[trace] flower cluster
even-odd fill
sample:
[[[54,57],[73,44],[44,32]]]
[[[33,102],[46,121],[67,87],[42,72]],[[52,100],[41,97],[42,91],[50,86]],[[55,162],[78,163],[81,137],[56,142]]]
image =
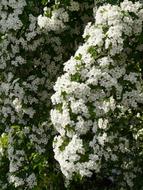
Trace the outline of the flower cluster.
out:
[[[82,17],[83,18],[79,17],[81,19],[85,22],[85,16],[87,17],[86,19],[87,21],[88,15],[84,13],[87,11],[90,12],[90,11],[93,7],[93,1],[91,0],[88,3],[86,0],[82,1],[82,3],[79,1],[78,1],[69,0],[65,2],[63,1],[55,1],[53,5],[49,7],[50,6],[46,6],[44,9],[44,15],[39,15],[38,19],[38,23],[40,27],[45,29],[48,31],[56,31],[60,29],[61,30],[65,28],[67,28],[67,23],[68,25],[71,20],[77,21],[75,19],[75,14],[80,13]],[[89,17],[91,18],[91,14]],[[73,27],[71,26],[70,26],[71,28]],[[80,25],[79,28],[81,27]]]
[[[39,183],[38,180],[38,175],[36,172],[39,166],[39,172],[42,172],[47,168],[48,171],[48,164],[47,153],[48,149],[47,145],[49,140],[50,139],[48,135],[52,135],[51,131],[47,128],[47,124],[43,122],[43,124],[36,128],[34,125],[31,129],[28,127],[23,127],[15,126],[11,127],[10,132],[9,130],[8,147],[8,158],[10,162],[9,165],[9,179],[8,177],[9,182],[14,184],[15,187],[24,187],[27,189],[32,189]],[[47,177],[46,173],[43,174],[46,176],[41,176],[43,175],[42,173],[40,177]]]
[[[63,23],[65,23],[69,21],[69,16],[66,11],[62,8],[57,9],[59,10],[54,10],[53,9],[51,18],[46,17],[48,16],[43,16],[41,14],[38,18],[38,25],[41,27],[39,28],[44,28],[48,31],[56,31],[60,30],[60,31],[66,27],[67,26]],[[46,10],[46,8],[44,9],[45,15],[46,15],[47,8]]]
[[[143,6],[140,2],[132,3],[131,1],[125,0],[119,6],[107,4],[102,6],[97,9],[94,16],[95,20],[95,24],[89,23],[86,27],[83,36],[86,42],[78,48],[75,54],[65,63],[64,70],[64,74],[58,78],[54,87],[55,93],[52,97],[52,102],[54,107],[51,111],[51,116],[52,122],[59,135],[55,137],[53,146],[55,155],[55,159],[59,162],[61,169],[67,180],[77,178],[77,176],[84,177],[91,177],[94,172],[98,178],[107,178],[115,184],[117,189],[127,190],[128,189],[140,189],[138,177],[142,175],[140,164],[142,161],[141,150],[138,146],[138,138],[142,136],[139,131],[142,129],[143,87],[142,73],[143,69],[142,64],[143,40]]]

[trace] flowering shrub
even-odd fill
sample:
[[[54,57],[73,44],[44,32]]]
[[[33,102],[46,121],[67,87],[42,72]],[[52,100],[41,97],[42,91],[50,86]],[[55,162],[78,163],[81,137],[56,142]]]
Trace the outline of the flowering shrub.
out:
[[[71,21],[74,17],[75,13],[80,9],[77,2],[68,7],[71,11],[69,16],[65,10],[66,6],[65,3],[59,4],[54,1],[46,2],[48,1],[22,0],[0,0],[0,51],[0,68],[1,72],[0,77],[1,81],[0,86],[0,136],[1,141],[0,146],[1,150],[0,157],[0,172],[4,174],[0,178],[0,187],[3,189],[13,189],[18,188],[22,189],[45,188],[59,187],[64,188],[62,184],[62,176],[60,176],[60,171],[53,157],[53,153],[51,149],[52,145],[52,141],[55,133],[49,120],[49,112],[51,108],[50,98],[53,92],[52,87],[56,78],[62,70],[62,63],[66,61],[72,54],[81,40],[81,35],[84,23],[86,23],[92,16],[93,1],[90,1],[83,6],[83,10],[79,11],[78,18],[82,20],[83,25],[77,26],[79,21]],[[37,24],[37,18],[43,11],[43,9],[46,5],[45,14],[50,17],[51,23],[48,29],[41,30],[39,19]],[[87,19],[81,19],[83,11],[85,13],[85,6],[88,13],[89,11],[89,16],[85,14]],[[71,27],[64,25],[63,21],[70,22]],[[78,36],[80,36],[77,40],[73,40]],[[64,27],[61,26],[63,22]],[[67,45],[67,39],[69,42]]]
[[[116,189],[139,189],[143,186],[142,181],[143,176],[140,166],[142,162],[142,140],[143,134],[142,125],[143,121],[142,112],[142,72],[143,68],[142,63],[143,36],[142,31],[143,10],[142,5],[138,2],[134,4],[128,1],[122,2],[121,7],[106,5],[97,9],[98,5],[105,4],[105,0],[10,0],[0,0],[0,106],[0,189],[12,190],[16,189],[51,190],[78,189],[82,187],[89,190],[94,186],[101,188],[102,179],[117,185]],[[56,92],[53,96],[53,85],[58,77],[55,87]],[[55,128],[51,125],[50,113],[52,107],[51,116]],[[63,65],[66,61],[64,68],[65,74],[58,78],[63,72]],[[116,1],[108,0],[106,1],[117,5]],[[68,187],[64,187],[64,177],[66,180]],[[82,39],[83,29],[85,28],[84,34]],[[52,95],[53,108],[51,103]],[[53,153],[52,143],[54,148]]]
[[[143,160],[142,153],[142,134],[143,117],[142,113],[143,105],[143,97],[142,62],[143,40],[143,8],[142,4],[138,2],[134,3],[126,0],[119,5],[121,6],[107,4],[99,7],[94,15],[95,19],[95,23],[89,23],[86,27],[83,36],[86,42],[78,48],[75,54],[64,65],[64,74],[58,78],[54,87],[55,93],[52,97],[52,101],[54,108],[51,112],[51,116],[52,122],[59,135],[55,136],[53,146],[55,155],[55,159],[59,162],[62,172],[68,181],[74,179],[80,179],[86,177],[90,177],[95,173],[97,179],[105,178],[110,179],[114,185],[114,189],[120,190],[135,189],[141,189],[143,183],[140,181],[142,174],[141,164]]]
[[[4,189],[21,188],[31,189],[37,185],[42,188],[38,182],[42,184],[46,186],[44,180],[49,177],[46,170],[48,167],[48,160],[52,155],[51,151],[48,152],[49,146],[54,133],[50,131],[49,121],[50,99],[52,91],[52,83],[55,79],[60,68],[60,60],[62,60],[62,55],[63,49],[60,38],[51,34],[43,33],[37,25],[37,17],[43,8],[42,4],[35,1],[18,0],[8,1],[2,0],[0,4],[0,26],[1,30],[0,55],[1,82],[0,89],[0,113],[1,123],[0,128],[2,136],[5,135],[7,139],[7,146],[1,148],[5,150],[1,158],[2,163],[6,165],[5,170],[6,170],[0,178],[0,187]],[[14,128],[10,125],[19,125],[19,127]],[[10,182],[14,185],[9,187]],[[39,178],[42,180],[39,182]]]

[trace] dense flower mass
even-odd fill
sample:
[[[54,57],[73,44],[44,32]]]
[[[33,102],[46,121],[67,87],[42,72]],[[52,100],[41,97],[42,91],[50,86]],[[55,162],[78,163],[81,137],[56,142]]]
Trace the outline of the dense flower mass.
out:
[[[49,161],[48,160],[47,154],[49,146],[48,145],[53,135],[51,131],[49,134],[49,121],[50,99],[52,92],[52,84],[58,74],[60,67],[60,63],[63,62],[62,53],[64,48],[61,44],[61,40],[58,36],[51,34],[43,33],[37,24],[37,18],[43,8],[42,4],[35,1],[18,0],[1,0],[0,3],[0,69],[1,72],[0,77],[0,127],[1,135],[5,134],[8,143],[7,150],[1,159],[1,162],[4,162],[4,156],[6,157],[5,162],[9,163],[4,175],[5,175],[5,181],[3,175],[0,179],[0,185],[3,189],[10,188],[24,188],[31,189],[38,184],[39,172],[43,172],[40,177],[48,177],[44,170],[49,167],[44,163]],[[36,166],[35,158],[42,161],[41,162],[42,167]],[[19,129],[12,131],[11,125],[20,125]],[[14,185],[9,188],[9,183]],[[42,126],[46,123],[46,128]],[[28,131],[25,133],[25,128]]]
[[[126,0],[119,5],[121,6],[107,4],[100,7],[95,11],[95,24],[89,23],[86,27],[83,36],[86,42],[79,47],[75,54],[65,63],[64,70],[64,74],[58,78],[54,87],[55,93],[52,97],[52,102],[55,108],[51,112],[51,116],[52,122],[59,134],[55,137],[53,146],[55,155],[55,159],[59,162],[62,172],[69,181],[77,176],[84,177],[91,177],[93,173],[96,173],[97,177],[110,179],[116,185],[116,189],[140,189],[137,186],[142,172],[140,164],[143,161],[141,156],[142,152],[140,141],[136,138],[142,128],[143,91],[142,68],[143,34],[143,8],[142,4],[138,2],[134,3]]]
[[[143,112],[143,7],[141,3],[128,1],[115,0],[0,0],[0,175],[0,190],[74,190],[78,189],[97,190],[142,190],[143,184],[142,180],[143,176]]]
[[[29,11],[29,7],[37,6],[34,3],[23,0],[17,1],[15,0],[10,2],[5,0],[1,2],[1,6],[0,8],[1,12],[0,27],[2,28],[1,32],[0,55],[0,67],[1,71],[5,71],[1,75],[1,84],[0,88],[1,96],[1,110],[0,115],[1,119],[1,123],[6,125],[17,124],[21,124],[25,125],[31,123],[31,121],[33,125],[33,120],[32,118],[36,116],[41,117],[40,113],[44,106],[48,107],[49,105],[50,92],[52,88],[51,80],[56,76],[56,72],[59,70],[59,66],[56,66],[57,62],[59,63],[61,59],[62,49],[61,42],[59,38],[54,35],[50,41],[49,38],[51,38],[50,34],[46,35],[42,33],[37,25],[37,15],[39,14],[39,10],[35,8],[32,13]],[[49,54],[54,53],[54,61],[53,59]],[[42,105],[44,101],[47,102],[47,105]],[[43,53],[43,48],[48,49]],[[46,46],[50,46],[49,50]],[[43,112],[42,115],[47,114]]]
[[[60,172],[55,161],[53,159],[53,153],[51,150],[51,145],[53,137],[55,133],[51,126],[49,113],[51,106],[50,98],[53,92],[52,88],[54,82],[61,71],[62,65],[74,51],[77,47],[77,45],[81,40],[80,36],[76,41],[76,37],[81,35],[83,28],[87,21],[91,19],[93,14],[89,14],[86,19],[83,18],[86,11],[92,12],[93,4],[92,0],[82,5],[82,8],[77,18],[82,21],[82,24],[77,27],[78,21],[72,21],[75,14],[79,9],[78,2],[69,3],[67,10],[64,3],[60,4],[54,1],[16,0],[0,0],[0,72],[0,142],[0,173],[4,173],[0,178],[0,187],[3,189],[23,188],[32,189],[37,185],[40,189],[45,188],[51,188],[48,186],[58,186],[58,183],[54,184],[53,178],[56,178]],[[48,29],[40,26],[43,21],[39,22],[43,9]],[[64,24],[71,22],[73,26],[69,27]],[[67,38],[69,42],[67,45]],[[48,12],[49,9],[52,13]]]

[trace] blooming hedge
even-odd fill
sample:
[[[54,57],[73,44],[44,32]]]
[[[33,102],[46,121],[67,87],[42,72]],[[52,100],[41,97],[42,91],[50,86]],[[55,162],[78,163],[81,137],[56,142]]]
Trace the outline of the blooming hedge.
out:
[[[0,145],[1,149],[0,154],[0,171],[2,174],[0,177],[0,187],[3,189],[31,189],[36,188],[40,189],[45,188],[59,187],[64,188],[59,168],[53,157],[52,143],[55,132],[51,125],[49,112],[51,108],[51,102],[50,98],[53,92],[52,88],[57,76],[62,72],[63,64],[73,53],[77,47],[77,44],[82,40],[81,35],[85,24],[92,16],[93,1],[85,2],[80,8],[78,3],[66,5],[64,2],[46,1],[24,0],[0,0],[0,7],[0,79],[1,79],[0,86]],[[46,14],[46,18],[51,20],[51,25],[48,30],[46,28],[41,30],[40,20],[41,14]],[[65,20],[71,23],[65,27]],[[69,9],[69,14],[65,10],[68,5]],[[79,19],[82,24],[77,26]],[[62,27],[55,27],[60,25],[57,24],[60,23]],[[79,9],[82,10],[77,13]],[[59,181],[60,185],[56,182]]]
[[[142,180],[142,139],[143,135],[142,126],[142,107],[143,99],[142,72],[143,68],[142,64],[143,36],[142,28],[143,20],[143,13],[142,4],[138,2],[134,3],[126,0],[118,6],[119,1],[67,0],[0,0],[0,99],[0,188],[8,190],[17,189],[50,190],[79,189],[77,188],[94,189],[95,184],[98,189],[107,189],[106,181],[112,184],[113,189],[140,189],[143,185]],[[116,5],[106,4],[108,2]]]
[[[77,178],[91,177],[95,173],[97,178],[107,178],[115,185],[114,189],[140,189],[143,185],[139,176],[143,176],[141,164],[143,160],[142,153],[142,144],[138,137],[142,130],[143,120],[142,109],[143,111],[143,92],[142,67],[143,61],[142,57],[143,45],[143,8],[142,4],[138,2],[134,3],[126,0],[119,5],[121,6],[107,4],[99,7],[94,15],[95,19],[94,23],[88,23],[83,34],[85,41],[78,49],[75,54],[64,65],[64,74],[58,78],[54,87],[55,93],[52,98],[54,108],[51,112],[51,116],[52,122],[59,134],[54,139],[53,147],[55,155],[55,159],[59,162],[62,172],[68,181]]]

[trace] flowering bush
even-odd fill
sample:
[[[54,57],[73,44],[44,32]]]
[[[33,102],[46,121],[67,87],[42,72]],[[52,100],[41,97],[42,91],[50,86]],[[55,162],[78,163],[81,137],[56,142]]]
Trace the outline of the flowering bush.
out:
[[[98,6],[104,4],[105,0],[33,0],[0,0],[0,106],[0,189],[12,190],[16,189],[51,190],[77,189],[81,188],[90,189],[95,186],[103,189],[101,184],[102,180],[116,184],[116,189],[139,189],[143,186],[142,181],[142,171],[140,166],[142,162],[142,139],[143,135],[142,126],[142,104],[143,100],[142,83],[142,60],[143,40],[142,27],[143,13],[142,5],[138,2],[134,4],[129,1],[122,2],[121,7],[106,5],[97,9]],[[116,0],[106,1],[117,5]],[[54,88],[56,92],[53,96],[53,85],[57,81]],[[69,186],[65,188],[64,177]],[[51,117],[54,128],[51,123],[50,113],[51,108]],[[64,73],[63,75],[63,65],[65,61]],[[53,107],[51,103],[52,96]],[[62,73],[62,77],[58,78]]]
[[[22,0],[0,0],[0,51],[0,68],[1,72],[0,77],[1,81],[0,90],[0,142],[1,151],[0,158],[0,172],[4,174],[0,178],[0,187],[3,189],[13,189],[18,188],[22,189],[45,188],[59,187],[64,188],[62,184],[62,176],[60,176],[60,171],[53,157],[53,153],[51,149],[52,145],[52,141],[55,134],[54,130],[51,127],[49,112],[51,108],[50,98],[53,92],[52,87],[56,78],[62,70],[62,63],[66,61],[72,54],[81,40],[81,35],[84,23],[86,23],[92,16],[93,1],[83,4],[82,9],[78,6],[78,2],[69,5],[70,15],[65,11],[67,5],[65,3],[59,4],[54,1],[46,2],[48,1]],[[43,9],[46,5],[48,6],[44,10],[47,17],[46,18],[50,17],[51,24],[48,29],[46,28],[41,31],[40,19]],[[80,9],[77,19],[82,20],[83,25],[77,26],[79,21],[71,21],[79,9]],[[70,28],[63,23],[68,21],[72,25]],[[81,14],[85,13],[85,7],[90,16]],[[82,16],[87,17],[86,19],[81,18]],[[79,36],[77,40],[73,40],[78,36]],[[69,42],[67,45],[67,39]]]
[[[138,2],[134,3],[126,0],[119,5],[121,6],[107,4],[99,7],[94,15],[95,19],[95,23],[89,23],[86,27],[83,36],[86,42],[79,47],[75,54],[64,65],[64,74],[58,78],[54,87],[55,93],[52,97],[52,101],[54,108],[51,112],[51,116],[52,122],[59,134],[55,137],[53,146],[55,155],[55,159],[59,162],[62,172],[68,181],[74,179],[87,177],[91,177],[95,173],[97,179],[110,179],[114,185],[114,189],[120,190],[135,189],[141,189],[143,183],[140,181],[142,174],[141,164],[143,160],[142,153],[142,144],[140,138],[142,134],[143,117],[142,113],[143,105],[143,91],[142,68],[143,34],[143,8],[142,4]]]
[[[23,188],[31,189],[37,185],[42,188],[38,182],[46,186],[44,182],[48,175],[46,171],[48,167],[47,163],[52,154],[52,153],[47,154],[48,145],[53,137],[53,132],[50,132],[48,113],[50,109],[50,98],[52,90],[52,83],[59,72],[61,56],[63,50],[62,48],[60,39],[56,36],[51,37],[52,34],[43,33],[37,25],[37,17],[43,8],[42,4],[35,1],[15,0],[8,1],[2,0],[0,3],[0,29],[1,27],[0,35],[1,39],[0,44],[0,66],[1,72],[0,76],[1,80],[0,91],[0,116],[1,120],[0,123],[1,138],[5,143],[1,143],[1,148],[2,152],[0,160],[1,163],[0,170],[2,174],[0,178],[0,187],[3,189]],[[19,127],[11,127],[11,125],[19,125]],[[46,51],[42,52],[44,48]]]

